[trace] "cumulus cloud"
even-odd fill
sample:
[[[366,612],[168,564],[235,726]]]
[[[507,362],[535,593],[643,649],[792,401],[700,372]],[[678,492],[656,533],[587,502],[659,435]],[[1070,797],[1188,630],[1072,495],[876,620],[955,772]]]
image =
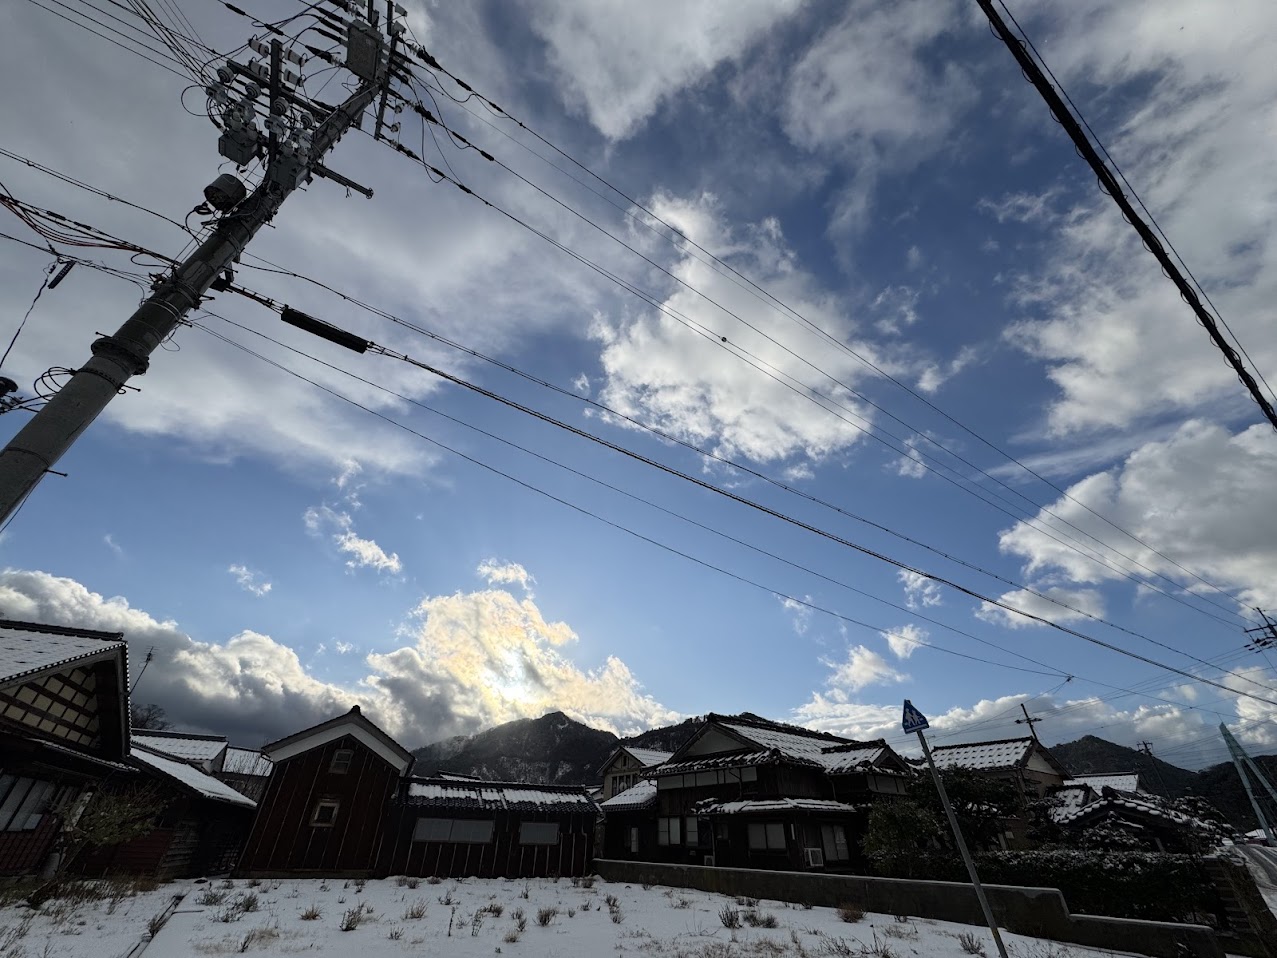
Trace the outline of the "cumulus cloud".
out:
[[[498,589],[423,598],[400,631],[379,645],[401,642],[397,648],[364,657],[363,670],[342,683],[319,679],[306,668],[295,650],[262,633],[247,629],[222,641],[197,641],[172,620],[159,620],[120,597],[107,598],[70,579],[39,572],[10,569],[0,573],[0,611],[13,618],[121,632],[129,643],[134,668],[151,646],[157,653],[137,692],[139,700],[160,704],[181,727],[222,733],[243,744],[259,744],[324,720],[357,704],[406,745],[414,746],[515,719],[535,717],[557,708],[596,727],[626,733],[677,720],[681,717],[649,696],[622,660],[611,656],[596,670],[581,670],[567,655],[577,636],[565,623],[547,621],[533,602]],[[352,646],[339,641],[337,651],[349,653]]]
[[[983,601],[975,614],[984,621],[1014,629],[1043,626],[1043,623],[1027,616],[1035,616],[1057,623],[1077,622],[1090,617],[1103,617],[1105,609],[1102,596],[1098,590],[1070,588],[1054,585],[1042,585],[1033,592],[1022,589],[1006,592],[998,599],[1011,609]]]
[[[377,572],[398,575],[402,570],[402,564],[397,553],[388,553],[374,540],[360,537],[355,531],[353,518],[349,513],[325,505],[306,509],[303,518],[307,531],[316,536],[329,535],[332,542],[339,551],[349,556],[345,564],[351,569],[370,568]]]
[[[1120,579],[1125,571],[1149,578],[1148,568],[1198,590],[1210,591],[1183,571],[1180,565],[1219,585],[1236,590],[1239,602],[1246,607],[1277,605],[1277,591],[1271,572],[1277,565],[1277,492],[1271,478],[1277,471],[1277,437],[1267,425],[1256,425],[1235,434],[1216,424],[1190,420],[1167,439],[1143,444],[1114,469],[1094,474],[1068,487],[1066,495],[1038,514],[1037,525],[1058,533],[1066,521],[1088,534],[1112,544],[1134,562],[1109,554],[1111,567],[1090,560],[1029,524],[1020,522],[1000,535],[1000,549],[1024,560],[1026,574],[1059,577],[1071,583],[1091,586]],[[1099,513],[1138,538],[1139,542],[1120,534],[1095,514]]]
[[[712,446],[721,456],[743,456],[761,462],[826,456],[855,444],[869,413],[849,392],[796,357],[821,356],[820,368],[843,383],[863,374],[861,363],[809,327],[782,319],[773,309],[690,252],[672,265],[671,272],[708,299],[679,286],[663,300],[668,313],[600,316],[594,327],[605,375],[599,396],[604,403],[689,441]],[[750,276],[828,335],[847,343],[853,331],[847,317],[847,305],[825,290],[813,275],[803,270],[775,220],[734,228],[725,223],[715,197],[705,194],[690,200],[661,195],[651,201],[651,209],[700,245]],[[811,391],[817,389],[828,398],[813,402]]]
[[[1226,24],[1191,0],[1169,0],[1165,4],[1081,2],[1037,7],[1028,24],[1066,87],[1105,91],[1105,143],[1262,371],[1277,368],[1277,327],[1266,320],[1277,293],[1277,187],[1265,160],[1277,151],[1277,127],[1257,122],[1277,97],[1277,76],[1271,68],[1276,17],[1272,5],[1260,0],[1232,4]],[[1062,217],[1054,209],[1058,183],[1041,187],[1040,195],[1014,194],[985,207],[995,214],[1040,226],[1047,256],[1012,287],[1026,315],[1008,331],[1010,340],[1046,364],[1058,392],[1048,409],[1048,426],[1057,436],[1104,428],[1127,428],[1177,409],[1194,415],[1207,403],[1220,401],[1254,414],[1232,372],[1110,199],[1079,173],[1075,207]],[[1035,107],[1030,122],[1053,137],[1059,136],[1047,115]]]
[[[228,567],[227,571],[235,580],[238,586],[248,592],[262,598],[272,590],[272,583],[266,579],[265,574],[259,571],[251,569],[243,564],[233,564]]]
[[[909,658],[920,646],[925,645],[929,632],[912,624],[907,624],[895,629],[881,633],[893,654],[898,658],[903,659]]]
[[[555,4],[529,3],[533,29],[548,45],[551,64],[564,81],[566,105],[580,109],[603,135],[616,141],[632,134],[670,96],[701,79],[719,63],[739,56],[763,32],[797,8],[799,0],[737,0],[730,5],[688,4],[671,0],[650,0],[638,4],[615,0],[567,0]]]
[[[481,562],[476,570],[477,574],[491,585],[519,584],[528,598],[533,598],[532,586],[535,582],[535,578],[520,564],[512,562],[502,562],[490,558]]]
[[[903,587],[907,608],[914,609],[932,607],[942,604],[943,597],[940,585],[933,580],[913,571],[902,569],[897,572],[897,578]]]

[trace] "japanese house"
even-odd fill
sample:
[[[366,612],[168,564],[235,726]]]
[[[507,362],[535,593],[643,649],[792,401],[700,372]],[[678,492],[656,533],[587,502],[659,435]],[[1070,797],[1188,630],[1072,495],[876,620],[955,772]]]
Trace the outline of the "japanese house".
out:
[[[672,753],[663,751],[621,745],[616,748],[604,763],[600,771],[603,783],[602,794],[603,800],[610,799],[643,781],[648,777],[646,771],[664,763],[670,759]]]
[[[413,755],[353,707],[350,712],[265,747],[262,756],[272,764],[253,830],[236,870],[246,876],[317,874],[380,877],[392,874],[503,877],[586,875],[593,853],[592,833],[599,809],[582,788],[478,781],[462,776],[413,777]]]
[[[859,847],[871,802],[903,793],[915,772],[884,741],[856,742],[838,736],[774,722],[747,713],[739,716],[709,715],[687,743],[662,764],[644,771],[649,778],[605,801],[605,857],[750,868],[850,870],[861,865]]]
[[[259,802],[265,791],[266,784],[271,773],[272,763],[258,750],[231,746],[227,748],[222,767],[216,774],[217,778],[252,800]]]
[[[932,753],[936,766],[941,769],[960,767],[973,770],[985,775],[1012,783],[1023,799],[1042,798],[1051,790],[1062,786],[1071,775],[1035,737],[1021,738],[932,747]]]

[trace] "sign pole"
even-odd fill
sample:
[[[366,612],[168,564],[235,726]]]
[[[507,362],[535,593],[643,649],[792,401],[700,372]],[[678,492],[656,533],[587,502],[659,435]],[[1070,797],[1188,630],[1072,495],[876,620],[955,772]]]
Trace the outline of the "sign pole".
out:
[[[904,705],[903,729],[906,733],[915,732],[921,745],[958,847],[986,921],[995,942],[1000,958],[1009,958],[980,881],[975,863],[966,844],[956,816],[953,810],[923,731],[929,725],[926,718],[906,699]]]

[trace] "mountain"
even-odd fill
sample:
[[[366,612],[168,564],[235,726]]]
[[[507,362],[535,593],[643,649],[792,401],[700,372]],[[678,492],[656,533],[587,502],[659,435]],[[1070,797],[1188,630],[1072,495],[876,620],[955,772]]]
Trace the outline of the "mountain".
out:
[[[1246,831],[1258,828],[1259,824],[1236,769],[1230,761],[1204,769],[1198,774],[1188,790],[1188,794],[1204,797],[1217,807],[1229,821]],[[1254,761],[1271,783],[1277,788],[1277,755],[1252,756]],[[1265,800],[1263,789],[1259,786],[1256,791],[1266,815],[1273,815],[1274,803],[1270,800]]]
[[[1198,777],[1197,773],[1173,765],[1139,751],[1089,735],[1075,741],[1049,746],[1050,752],[1075,775],[1097,774],[1113,772],[1141,772],[1141,784],[1148,791],[1172,797],[1184,795]]]
[[[557,711],[535,719],[516,720],[470,736],[455,737],[414,750],[416,775],[444,771],[471,775],[488,780],[580,785],[598,783],[598,770],[619,741],[612,732],[594,729]]]

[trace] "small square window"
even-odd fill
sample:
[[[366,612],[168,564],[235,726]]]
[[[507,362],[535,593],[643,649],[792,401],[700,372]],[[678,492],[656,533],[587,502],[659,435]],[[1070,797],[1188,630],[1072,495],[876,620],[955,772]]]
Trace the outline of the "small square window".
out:
[[[329,827],[334,826],[340,802],[333,800],[320,800],[316,805],[313,812],[311,822],[312,826]]]
[[[344,774],[348,772],[353,760],[354,753],[353,749],[339,749],[334,754],[330,766],[330,772],[336,774]]]

